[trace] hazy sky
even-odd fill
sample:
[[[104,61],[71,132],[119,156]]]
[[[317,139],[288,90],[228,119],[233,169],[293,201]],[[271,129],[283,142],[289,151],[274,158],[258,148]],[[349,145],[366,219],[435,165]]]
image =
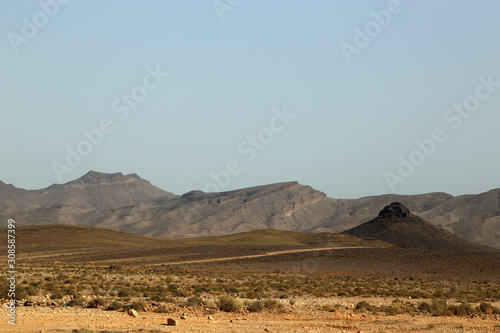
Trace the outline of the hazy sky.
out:
[[[295,1],[291,0],[149,1],[62,0],[20,1],[0,0],[0,180],[22,188],[36,189],[73,180],[89,171],[136,173],[163,189],[179,194],[195,189],[221,191],[270,183],[294,180],[322,191],[335,198],[351,198],[388,193],[413,194],[441,191],[455,194],[477,193],[500,187],[500,128],[500,1]]]

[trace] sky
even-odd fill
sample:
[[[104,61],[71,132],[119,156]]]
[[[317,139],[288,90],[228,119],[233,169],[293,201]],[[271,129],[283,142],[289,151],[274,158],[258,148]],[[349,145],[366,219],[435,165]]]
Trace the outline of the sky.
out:
[[[285,181],[297,181],[337,198],[353,198],[390,193],[407,194],[446,192],[455,195],[479,193],[500,187],[500,130],[500,1],[402,1],[193,0],[174,1],[64,0],[16,1],[0,0],[0,181],[25,189],[38,189],[79,178],[89,171],[135,173],[166,191],[181,194],[192,190],[223,191]]]

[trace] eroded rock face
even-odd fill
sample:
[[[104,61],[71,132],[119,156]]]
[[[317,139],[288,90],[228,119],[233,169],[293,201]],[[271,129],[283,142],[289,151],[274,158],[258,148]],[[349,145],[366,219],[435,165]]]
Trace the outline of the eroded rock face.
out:
[[[385,207],[384,208],[379,214],[379,217],[385,218],[386,217],[408,217],[410,213],[409,209],[400,203],[398,202],[394,202],[389,205]]]

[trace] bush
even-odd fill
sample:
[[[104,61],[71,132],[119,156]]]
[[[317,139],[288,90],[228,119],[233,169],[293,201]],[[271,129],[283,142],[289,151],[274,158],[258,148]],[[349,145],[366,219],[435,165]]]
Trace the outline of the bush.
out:
[[[365,301],[361,301],[355,305],[355,310],[360,311],[373,311],[375,309],[372,305]]]
[[[154,309],[155,314],[156,313],[169,313],[169,312],[165,307],[161,306],[160,306]]]
[[[493,306],[491,304],[484,302],[483,302],[479,305],[478,310],[479,311],[485,314],[493,314],[494,310]]]
[[[124,289],[120,289],[118,292],[118,297],[122,298],[131,296],[131,292],[128,290]]]
[[[201,306],[206,304],[204,300],[199,297],[194,296],[194,297],[189,297],[185,303],[186,306],[191,307],[196,307]]]
[[[83,304],[83,300],[79,298],[75,298],[71,300],[67,303],[67,306],[71,307],[75,307],[82,306]]]
[[[238,300],[228,296],[220,296],[217,302],[217,306],[221,311],[228,312],[235,312],[241,308],[241,302]]]
[[[262,312],[264,309],[264,305],[262,301],[256,300],[258,301],[253,301],[247,308],[248,311],[251,312]]]
[[[431,313],[432,309],[432,307],[429,303],[425,302],[421,302],[418,306],[418,310],[422,312],[426,312]]]
[[[433,300],[431,306],[431,313],[435,316],[442,316],[447,314],[448,307],[446,302],[441,300]]]
[[[447,309],[449,310],[456,316],[465,316],[471,314],[475,312],[472,306],[469,304],[464,303],[456,306],[451,306]]]
[[[144,311],[145,305],[143,302],[134,302],[134,303],[124,306],[123,305],[123,309],[126,313],[127,312],[131,309],[133,309],[139,312],[140,311]]]
[[[326,304],[322,306],[322,308],[324,311],[331,312],[336,312],[339,307],[337,304]]]
[[[88,303],[87,308],[97,308],[105,306],[105,300],[101,298],[97,298],[93,299]]]
[[[117,301],[113,301],[107,308],[107,310],[118,310],[122,309],[123,305],[123,304]]]

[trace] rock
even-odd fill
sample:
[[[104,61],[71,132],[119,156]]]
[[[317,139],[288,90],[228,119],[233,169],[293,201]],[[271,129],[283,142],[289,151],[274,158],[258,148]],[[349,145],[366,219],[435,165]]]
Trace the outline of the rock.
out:
[[[168,318],[167,321],[167,325],[170,326],[177,326],[177,322],[176,320],[172,318]]]
[[[136,310],[132,309],[129,309],[128,314],[129,315],[134,317],[138,317],[139,316]]]
[[[208,320],[214,320],[214,317],[210,315],[208,316]]]
[[[379,217],[383,218],[390,217],[408,217],[410,213],[409,209],[400,203],[398,202],[394,202],[389,205],[385,207],[384,208],[379,214]]]
[[[34,306],[34,302],[30,300],[26,300],[24,304],[24,306]]]
[[[180,318],[182,320],[187,320],[187,314],[185,313],[181,315]]]
[[[270,329],[269,328],[265,328],[264,331],[266,332],[270,332]]]

